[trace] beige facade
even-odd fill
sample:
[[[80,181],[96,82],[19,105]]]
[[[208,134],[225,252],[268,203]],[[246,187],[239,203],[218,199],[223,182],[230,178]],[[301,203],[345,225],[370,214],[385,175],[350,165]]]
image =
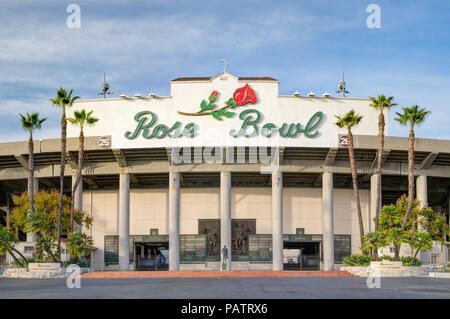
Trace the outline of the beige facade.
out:
[[[321,188],[283,188],[283,234],[295,234],[297,228],[304,228],[305,234],[323,234],[322,199]],[[90,230],[84,230],[92,235],[96,249],[93,255],[93,267],[97,269],[104,269],[104,248],[105,236],[118,235],[118,190],[91,190],[83,192],[83,210],[90,212],[94,222]],[[150,229],[155,228],[159,230],[159,235],[168,235],[168,189],[130,189],[130,235],[146,235],[150,233]],[[266,187],[257,187],[251,188],[233,187],[231,193],[231,213],[232,219],[256,219],[256,234],[272,234],[271,189]],[[198,234],[198,219],[219,219],[220,197],[220,188],[180,188],[180,234]],[[359,249],[359,232],[357,212],[352,189],[334,189],[334,233],[341,235],[351,235],[352,253],[357,253]],[[369,191],[361,190],[361,203],[365,230],[369,230]]]
[[[360,246],[358,218],[353,193],[349,158],[343,130],[335,125],[334,115],[344,113],[352,109],[363,116],[362,122],[354,130],[354,146],[365,234],[374,230],[378,134],[377,111],[370,107],[370,99],[348,97],[279,95],[279,80],[267,77],[237,77],[227,73],[221,73],[213,77],[181,78],[171,81],[171,96],[139,96],[77,101],[68,113],[83,108],[93,111],[100,120],[95,126],[85,128],[85,164],[83,170],[82,197],[74,196],[75,204],[93,216],[93,226],[87,233],[92,235],[96,249],[92,256],[92,268],[119,267],[124,270],[136,268],[138,263],[154,262],[156,258],[168,258],[169,269],[218,269],[230,266],[234,269],[283,269],[283,249],[302,249],[313,258],[314,267],[331,270],[344,254],[357,253]],[[417,199],[448,216],[450,205],[450,141],[416,138],[415,143],[415,174],[417,178]],[[381,185],[381,204],[391,204],[408,191],[408,138],[386,136]],[[7,198],[26,189],[28,144],[24,142],[0,143],[0,192],[7,196],[0,197],[0,209],[9,213]],[[60,159],[60,139],[35,140],[35,176],[40,188],[59,190]],[[71,181],[76,173],[79,129],[69,125],[68,131],[65,193],[70,196]],[[195,154],[210,153],[205,147],[214,148],[227,155],[241,151],[243,161],[226,161],[222,158],[213,162]],[[201,103],[213,98],[212,91],[218,94],[211,110],[232,112],[228,117],[215,118],[212,111],[199,110]],[[256,156],[251,158],[250,149],[267,150],[267,146],[277,150],[269,163]],[[222,252],[224,243],[229,244],[233,263],[227,265]],[[181,148],[193,153],[178,163],[173,157]],[[201,223],[208,223],[216,238],[212,241],[208,232],[199,233]],[[248,100],[231,108],[227,101],[244,98]],[[243,246],[241,252],[234,246],[237,242]],[[158,249],[165,252],[151,253]],[[170,255],[162,257],[168,250]]]

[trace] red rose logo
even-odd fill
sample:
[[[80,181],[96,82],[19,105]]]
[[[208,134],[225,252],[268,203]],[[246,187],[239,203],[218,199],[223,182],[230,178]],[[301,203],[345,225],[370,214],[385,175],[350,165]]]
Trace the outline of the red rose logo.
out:
[[[213,91],[209,97],[209,100],[211,103],[215,101],[217,97],[218,93],[218,91]]]
[[[257,100],[257,98],[253,89],[248,86],[250,85],[246,84],[245,86],[236,90],[233,95],[233,98],[236,104],[241,106],[249,103],[254,104]]]

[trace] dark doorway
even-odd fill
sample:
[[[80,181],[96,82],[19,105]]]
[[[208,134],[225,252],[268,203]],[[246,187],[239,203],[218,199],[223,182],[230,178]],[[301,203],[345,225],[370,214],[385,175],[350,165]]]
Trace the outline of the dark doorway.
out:
[[[284,261],[284,270],[320,270],[320,242],[294,242],[284,241],[283,249]]]
[[[136,270],[143,271],[159,271],[168,270],[169,268],[168,250],[169,244],[168,242],[154,242],[150,243],[142,242],[135,242],[135,260]]]

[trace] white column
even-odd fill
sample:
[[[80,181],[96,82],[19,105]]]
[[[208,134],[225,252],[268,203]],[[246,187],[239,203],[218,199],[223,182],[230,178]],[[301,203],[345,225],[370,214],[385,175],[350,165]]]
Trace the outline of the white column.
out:
[[[39,190],[39,180],[35,177],[34,176],[33,183],[33,191],[35,195]],[[26,240],[27,242],[34,243],[36,242],[36,236],[32,233],[27,233]]]
[[[376,218],[376,214],[381,210],[382,204],[382,203],[381,182],[380,185],[380,198],[379,207],[376,207],[377,193],[377,182],[378,178],[377,174],[372,174],[370,180],[370,201],[371,199],[370,207],[370,211],[369,224],[368,222],[369,228],[369,232],[375,231],[375,224],[374,219]]]
[[[220,179],[220,213],[221,245],[221,250],[226,246],[228,253],[228,258],[226,261],[226,270],[231,270],[231,252],[232,248],[231,237],[232,237],[231,230],[232,232],[231,225],[231,172],[221,172]],[[223,254],[221,251],[221,265],[223,265],[225,261],[223,259]],[[224,271],[223,267],[220,268]]]
[[[417,175],[416,184],[416,197],[420,202],[420,207],[427,207],[428,205],[427,190],[427,175],[423,174],[422,174],[418,176]],[[421,261],[425,264],[430,264],[431,262],[431,251],[427,250],[428,251],[420,251],[418,256]],[[424,219],[420,217],[419,221],[418,230],[422,232],[426,232],[426,227],[423,225]]]
[[[130,178],[128,172],[124,173],[120,173],[119,188],[119,270],[129,270],[129,253],[130,249],[129,244],[129,227],[130,205]]]
[[[282,186],[283,184],[281,171],[274,171],[272,174],[272,243],[273,265],[273,270],[283,270],[283,195],[283,190]]]
[[[177,172],[170,172],[169,175],[169,271],[179,271],[179,258],[180,254],[179,237],[179,212],[180,190],[180,174]]]
[[[333,172],[324,172],[322,176],[322,200],[323,222],[323,244],[324,270],[334,270],[334,234],[333,211]]]
[[[73,193],[74,209],[77,210],[82,210],[82,202],[83,182],[83,178],[81,175],[80,181],[74,194]],[[81,231],[82,229],[81,225],[77,224],[73,226],[75,227],[74,231]],[[75,183],[76,177],[76,175],[73,175],[72,178],[72,190]]]
[[[417,194],[417,198],[420,202],[421,207],[426,207],[428,206],[427,187],[427,175],[423,174],[418,176],[416,181],[416,185],[417,191],[416,189]]]

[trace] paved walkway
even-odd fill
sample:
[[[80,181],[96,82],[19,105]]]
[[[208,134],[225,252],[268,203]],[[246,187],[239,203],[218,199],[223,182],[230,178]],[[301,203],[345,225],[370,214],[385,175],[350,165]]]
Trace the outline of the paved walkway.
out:
[[[105,272],[97,271],[95,272],[84,273],[80,276],[83,278],[217,278],[244,277],[248,278],[271,277],[355,277],[355,276],[345,271],[103,271]]]
[[[0,299],[9,298],[80,298],[84,299],[97,298],[127,298],[190,299],[207,298],[229,300],[238,298],[243,299],[252,299],[343,298],[348,299],[371,298],[386,298],[390,299],[405,298],[450,298],[450,279],[422,278],[381,278],[380,288],[368,288],[365,278],[355,277],[341,278],[337,277],[317,278],[306,277],[302,278],[236,278],[164,278],[120,279],[81,279],[81,289],[68,289],[65,279],[24,279],[0,278]]]

